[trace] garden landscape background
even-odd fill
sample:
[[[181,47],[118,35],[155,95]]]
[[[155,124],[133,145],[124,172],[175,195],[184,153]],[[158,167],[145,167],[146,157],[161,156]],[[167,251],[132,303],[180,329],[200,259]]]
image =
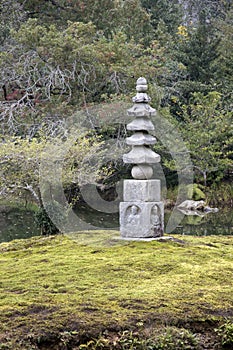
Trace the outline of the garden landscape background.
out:
[[[231,0],[99,0],[76,1],[72,0],[3,0],[0,4],[0,236],[0,349],[8,350],[147,349],[210,349],[231,349],[233,345],[232,255],[233,157],[233,117],[232,104],[233,78],[233,9]],[[208,206],[217,207],[220,212],[203,217],[190,217],[188,223],[182,223],[169,241],[133,242],[119,240],[118,214],[111,211],[120,195],[120,185],[123,179],[130,178],[130,166],[122,163],[122,155],[125,151],[126,125],[128,121],[127,110],[132,104],[137,78],[144,76],[147,80],[151,106],[157,110],[157,117],[153,120],[157,142],[152,149],[161,156],[161,167],[155,169],[155,173],[162,181],[162,194],[168,220],[180,193],[193,200],[204,200]],[[62,234],[61,228],[72,210],[85,225],[70,226],[69,235]],[[67,203],[66,212],[59,204],[60,185]],[[180,183],[180,173],[184,179],[193,177],[190,186]],[[183,161],[188,153],[190,164]],[[206,220],[207,226],[201,226],[201,220]],[[95,230],[85,230],[95,226]]]

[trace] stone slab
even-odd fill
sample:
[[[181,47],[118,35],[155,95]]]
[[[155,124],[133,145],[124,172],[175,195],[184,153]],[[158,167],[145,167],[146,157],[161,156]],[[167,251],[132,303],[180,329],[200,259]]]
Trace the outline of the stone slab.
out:
[[[149,202],[145,203],[141,202],[120,202],[120,230],[122,238],[152,238],[159,237],[163,236],[164,228],[163,224],[164,222],[164,207],[162,202]]]
[[[123,200],[126,202],[135,202],[139,201],[146,202],[157,202],[161,201],[161,189],[160,180],[155,179],[145,180],[136,180],[130,179],[128,180],[124,180],[123,185]]]

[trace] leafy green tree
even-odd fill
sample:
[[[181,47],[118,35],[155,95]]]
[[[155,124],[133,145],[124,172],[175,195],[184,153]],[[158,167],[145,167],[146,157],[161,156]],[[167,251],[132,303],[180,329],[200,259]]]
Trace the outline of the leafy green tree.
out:
[[[101,156],[102,141],[95,137],[86,137],[86,132],[80,134],[74,142],[70,146],[69,141],[63,139],[64,137],[55,139],[42,137],[33,139],[17,137],[2,137],[0,152],[0,163],[1,167],[0,186],[0,192],[2,196],[12,195],[13,194],[18,195],[26,192],[31,194],[31,198],[40,208],[44,208],[41,198],[41,191],[46,191],[55,190],[58,183],[57,175],[50,174],[52,169],[56,169],[59,164],[63,165],[62,181],[64,188],[75,182],[76,186],[81,186],[91,182],[96,183],[99,176],[102,176],[102,172],[97,162],[93,163],[92,158],[98,151]],[[40,183],[40,168],[43,161],[43,169],[48,169],[48,173],[44,172],[46,176],[46,180]],[[51,197],[51,200],[56,199]]]
[[[179,1],[183,8],[184,13],[183,24],[190,25],[194,25],[200,21],[200,17],[205,13],[206,20],[207,22],[211,22],[216,18],[224,17],[224,12],[228,9],[231,4],[231,0],[181,0]]]
[[[226,14],[224,20],[221,20],[216,23],[218,29],[219,43],[217,49],[218,56],[213,63],[214,68],[215,72],[215,82],[222,93],[224,98],[224,102],[227,109],[231,110],[233,106],[232,103],[233,79],[233,54],[232,56],[233,48],[233,7]]]
[[[171,113],[175,116],[177,120],[182,120],[182,105],[189,105],[191,96],[195,92],[200,92],[204,94],[216,89],[214,81],[215,73],[216,69],[213,65],[218,56],[217,48],[219,43],[219,39],[216,30],[211,24],[206,22],[205,14],[203,14],[197,22],[191,25],[181,25],[177,28],[177,32],[175,36],[173,36],[173,44],[169,46],[170,68],[169,72],[165,77],[164,84],[166,87],[166,93],[164,101],[170,108]]]
[[[221,75],[221,65],[219,56],[221,51],[219,42],[221,37],[223,42],[224,35],[221,36],[218,28],[220,23],[224,23],[225,13],[227,6],[226,2],[218,1],[191,1],[179,1],[183,14],[175,26],[172,36],[163,20],[157,23],[156,35],[160,43],[165,49],[166,60],[164,74],[161,78],[161,84],[164,88],[164,93],[163,104],[168,105],[172,113],[178,120],[182,119],[181,104],[188,104],[192,93],[195,92],[201,92],[207,94],[209,91],[216,90],[216,72],[219,71],[219,78]],[[152,6],[158,6],[158,2],[153,2]],[[227,68],[231,65],[227,63]],[[228,50],[229,54],[232,51]]]
[[[114,22],[114,18],[115,10],[114,2],[106,0],[102,0],[98,1],[94,0],[89,0],[85,1],[79,0],[71,0],[67,1],[63,0],[21,0],[20,2],[24,7],[25,11],[27,11],[29,18],[37,18],[40,22],[40,24],[46,24],[48,25],[52,23],[62,27],[66,26],[66,23],[68,20],[74,22],[82,22],[87,23],[91,21],[100,29],[104,30],[109,27],[109,20],[110,23]]]
[[[55,127],[60,119],[65,115],[72,113],[75,109],[83,107],[90,103],[104,101],[113,95],[127,94],[135,84],[135,77],[142,75],[154,80],[159,76],[163,65],[159,58],[162,54],[162,49],[153,43],[147,48],[140,44],[136,44],[134,40],[128,40],[127,35],[121,32],[116,33],[111,40],[101,36],[96,36],[96,29],[92,23],[70,22],[64,30],[57,29],[55,25],[46,26],[40,25],[36,19],[30,19],[17,31],[13,32],[15,42],[11,49],[11,54],[7,50],[0,53],[0,64],[2,71],[1,84],[6,90],[2,97],[0,118],[13,133],[18,132],[23,133],[22,128],[25,123],[33,125],[48,121],[54,121]]]
[[[0,3],[0,45],[3,45],[6,40],[9,39],[11,29],[17,29],[19,28],[21,23],[26,20],[26,13],[23,8],[23,7],[18,1],[10,0],[5,0]]]
[[[221,96],[218,92],[214,91],[204,95],[201,93],[193,93],[191,104],[183,106],[183,113],[184,121],[181,125],[181,132],[187,144],[193,164],[195,170],[197,175],[197,180],[202,181],[206,186],[208,182],[217,182],[223,178],[225,172],[232,164],[232,153],[233,137],[232,120],[233,116],[232,112],[226,112],[222,107]],[[214,177],[210,176],[213,172]]]
[[[218,54],[216,50],[219,42],[215,31],[213,27],[206,23],[206,18],[204,14],[200,21],[196,27],[187,28],[187,35],[179,35],[180,38],[177,43],[177,57],[180,62],[185,65],[187,70],[188,76],[191,81],[197,81],[208,86],[214,73],[213,70],[212,63],[216,58]]]
[[[163,21],[165,24],[169,33],[173,33],[176,32],[178,26],[182,23],[183,11],[182,7],[179,2],[178,0],[171,0],[173,1],[165,0],[156,0],[158,1],[150,0],[142,0],[141,2],[143,7],[147,10],[151,17],[151,24],[153,25],[154,29],[157,29],[160,22]]]
[[[128,39],[134,39],[138,43],[142,43],[146,46],[149,46],[154,37],[154,33],[150,15],[143,7],[140,0],[126,0],[124,1],[116,1],[117,5],[116,8],[115,13],[117,20],[115,24],[115,32],[119,30],[126,34]]]
[[[59,233],[59,229],[54,225],[53,220],[57,223],[59,223],[59,227],[67,221],[67,214],[59,203],[54,200],[47,204],[46,209],[43,207],[38,208],[34,215],[36,224],[37,224],[41,231],[42,236],[43,235],[51,235]],[[48,211],[49,213],[51,215],[48,215]]]
[[[107,37],[112,37],[113,34],[120,30],[126,34],[129,39],[133,37],[137,40],[142,39],[146,36],[150,35],[152,28],[148,14],[141,6],[140,0],[120,0],[116,1],[102,0],[88,0],[84,1],[80,0],[71,0],[67,1],[63,0],[30,0],[22,1],[19,2],[24,6],[25,11],[27,11],[29,18],[37,18],[41,24],[48,25],[52,23],[59,27],[65,28],[67,21],[88,23],[92,22],[95,26],[98,32],[102,32]]]

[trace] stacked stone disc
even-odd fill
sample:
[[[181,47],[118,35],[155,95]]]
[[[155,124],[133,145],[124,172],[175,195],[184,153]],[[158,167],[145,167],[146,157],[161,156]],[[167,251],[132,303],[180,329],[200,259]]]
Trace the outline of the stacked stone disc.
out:
[[[127,130],[132,131],[133,135],[126,139],[126,143],[132,147],[131,151],[123,156],[124,163],[133,164],[131,173],[134,180],[124,180],[123,198],[124,202],[120,203],[120,229],[122,237],[129,238],[149,238],[158,237],[163,235],[163,218],[164,214],[163,204],[161,201],[160,180],[152,179],[153,173],[153,164],[160,162],[160,156],[149,147],[155,144],[157,140],[149,133],[154,130],[154,126],[150,119],[150,117],[156,114],[156,110],[149,105],[150,99],[146,93],[148,86],[145,78],[138,78],[136,86],[137,95],[133,98],[134,106],[128,110],[128,115],[134,118],[132,122],[127,125]]]

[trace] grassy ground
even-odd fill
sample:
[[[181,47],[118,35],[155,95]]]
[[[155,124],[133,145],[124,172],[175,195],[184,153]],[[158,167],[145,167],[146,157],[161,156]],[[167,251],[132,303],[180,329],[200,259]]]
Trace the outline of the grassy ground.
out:
[[[197,349],[220,349],[221,342],[231,347],[233,343],[233,284],[232,280],[233,264],[233,237],[218,236],[203,237],[176,236],[174,241],[158,242],[142,242],[122,241],[117,238],[118,232],[99,231],[68,236],[40,237],[0,244],[0,349],[24,350],[41,349]],[[148,345],[150,340],[154,345]],[[166,345],[170,340],[170,347]],[[218,328],[218,332],[213,331]]]

